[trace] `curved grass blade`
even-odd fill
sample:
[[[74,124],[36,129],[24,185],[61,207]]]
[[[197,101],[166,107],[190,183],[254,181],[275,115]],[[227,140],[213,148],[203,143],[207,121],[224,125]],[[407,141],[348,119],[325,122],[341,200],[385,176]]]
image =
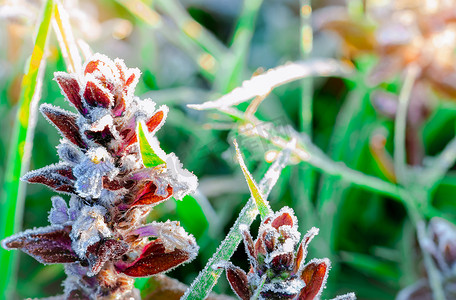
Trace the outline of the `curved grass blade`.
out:
[[[301,79],[314,76],[349,76],[352,70],[349,66],[337,60],[331,59],[311,59],[311,60],[288,63],[271,69],[262,74],[255,76],[250,79],[243,81],[242,85],[234,89],[230,92],[213,101],[208,101],[201,104],[189,104],[188,107],[198,110],[216,109],[225,108],[239,104],[257,96],[261,96],[266,95],[271,92],[274,88],[287,83]]]
[[[270,208],[269,203],[265,200],[260,191],[256,183],[247,168],[240,152],[239,147],[236,140],[233,141],[236,151],[236,156],[244,175],[249,187],[252,196],[255,201],[262,219],[266,218],[266,217],[272,213],[272,209]]]
[[[190,299],[205,299],[215,285],[223,270],[215,267],[221,260],[228,261],[236,250],[242,239],[240,231],[240,226],[250,226],[258,214],[258,209],[252,196],[240,213],[233,226],[214,254],[209,260],[204,269],[202,270],[181,299],[181,300]],[[291,151],[288,148],[281,152],[275,162],[271,165],[263,178],[259,184],[259,190],[266,199],[279,177],[282,170],[286,165]]]
[[[71,73],[76,72],[80,72],[82,65],[82,61],[72,32],[68,14],[60,2],[61,1],[57,1],[54,5],[54,17],[52,20],[53,27],[56,34],[57,38],[61,51],[66,63],[68,72]]]
[[[201,74],[211,81],[214,79],[218,65],[218,63],[214,57],[196,44],[194,42],[189,36],[179,31],[174,30],[168,26],[165,26],[162,16],[140,0],[117,0],[115,1],[124,7],[136,18],[140,20],[155,30],[159,31],[171,43],[182,49],[186,54],[190,56],[200,69]]]
[[[34,97],[39,97],[40,83],[42,79],[45,47],[49,36],[51,19],[53,14],[54,3],[53,0],[47,0],[44,9],[43,17],[39,26],[38,33],[36,37],[33,50],[27,72],[23,78],[21,86],[21,92],[17,117],[14,126],[8,154],[8,163],[6,167],[5,176],[0,201],[0,218],[2,221],[0,225],[0,239],[11,235],[19,230],[22,219],[22,213],[25,194],[20,185],[19,177],[25,172],[28,167],[28,158],[24,155],[26,148],[31,146],[27,138],[32,136],[32,132],[33,128],[30,128],[30,116],[34,116],[31,110],[31,104],[33,104]],[[9,293],[14,283],[14,256],[12,252],[0,250],[0,264],[4,272],[3,276],[0,277],[0,290],[3,295],[2,299],[9,299]]]

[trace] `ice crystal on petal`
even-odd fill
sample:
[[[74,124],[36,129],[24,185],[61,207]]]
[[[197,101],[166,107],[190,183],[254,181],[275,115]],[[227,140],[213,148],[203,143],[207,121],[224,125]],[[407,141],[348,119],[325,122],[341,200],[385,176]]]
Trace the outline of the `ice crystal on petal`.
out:
[[[76,252],[81,258],[84,257],[88,247],[96,243],[102,238],[108,237],[112,236],[112,231],[108,227],[104,220],[104,216],[106,215],[107,211],[104,207],[100,206],[84,206],[80,212],[78,219],[74,222],[72,230],[70,235],[73,241],[74,247]]]
[[[168,251],[172,251],[176,249],[189,249],[192,245],[196,243],[193,237],[186,232],[185,232],[184,228],[178,225],[179,223],[175,221],[169,220],[163,223],[157,222],[153,222],[145,226],[133,230],[130,234],[137,235],[141,237],[149,236],[153,236],[160,237],[167,252]]]
[[[170,186],[173,186],[174,197],[180,201],[185,195],[195,193],[198,183],[197,178],[194,174],[187,170],[183,168],[182,164],[174,153],[171,153],[166,160],[167,169],[166,176],[168,178]]]
[[[53,196],[51,199],[52,203],[52,207],[49,213],[49,217],[48,218],[50,223],[54,225],[60,225],[65,223],[69,221],[70,219],[68,211],[68,207],[64,199],[58,196]]]

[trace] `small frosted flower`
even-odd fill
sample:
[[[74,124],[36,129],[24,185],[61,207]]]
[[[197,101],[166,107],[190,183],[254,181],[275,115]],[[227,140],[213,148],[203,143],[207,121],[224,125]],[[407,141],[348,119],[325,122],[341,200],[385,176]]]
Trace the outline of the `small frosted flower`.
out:
[[[440,274],[442,284],[446,299],[456,299],[456,229],[455,225],[441,218],[435,217],[431,219],[428,228],[428,232],[429,240],[425,241],[426,245],[426,249],[432,256]],[[418,282],[402,290],[395,299],[400,300],[427,299],[432,299],[433,297],[432,289],[427,276],[418,281]]]
[[[318,299],[325,285],[331,262],[327,259],[314,259],[307,263],[304,262],[307,252],[308,243],[318,234],[318,228],[311,228],[301,241],[296,218],[292,209],[285,207],[266,218],[261,224],[257,239],[253,240],[247,228],[241,228],[245,246],[251,266],[248,275],[241,269],[227,262],[220,264],[226,271],[227,278],[234,292],[243,300],[251,299],[255,294],[259,292],[260,299],[296,299],[305,300]],[[354,299],[354,295],[348,294],[344,299]]]
[[[72,195],[68,206],[62,197],[53,197],[49,219],[51,226],[26,231],[3,240],[2,244],[5,249],[20,249],[43,263],[65,263],[68,277],[65,283],[65,293],[68,298],[139,297],[134,290],[132,277],[145,277],[167,271],[195,258],[198,250],[195,239],[175,222],[145,224],[145,219],[154,206],[172,197],[179,199],[195,191],[198,181],[192,173],[184,169],[176,156],[163,151],[154,135],[164,122],[169,109],[164,105],[157,109],[151,99],[141,100],[133,94],[141,72],[137,69],[127,68],[121,59],[111,60],[105,56],[96,53],[84,66],[81,74],[55,73],[55,78],[67,100],[77,109],[77,114],[72,113],[44,103],[40,109],[43,114],[60,132],[62,139],[57,149],[60,159],[59,163],[27,173],[22,179],[31,183],[41,183],[59,192]],[[151,144],[160,164],[151,167],[139,143],[140,133]]]

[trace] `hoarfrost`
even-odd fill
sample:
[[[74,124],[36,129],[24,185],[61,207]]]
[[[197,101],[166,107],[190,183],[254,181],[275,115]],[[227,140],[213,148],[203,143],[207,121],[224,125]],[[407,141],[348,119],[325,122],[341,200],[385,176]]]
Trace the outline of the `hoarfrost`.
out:
[[[91,149],[81,163],[74,167],[73,173],[77,179],[75,185],[76,189],[80,196],[84,197],[99,198],[102,190],[102,180],[103,176],[107,176],[112,179],[118,172],[118,169],[113,165],[111,157],[105,148],[99,147],[97,148]]]
[[[294,295],[299,294],[300,290],[305,286],[305,284],[302,280],[298,279],[294,279],[292,280],[291,280],[276,282],[267,283],[263,285],[262,292],[266,292],[270,291],[276,294],[283,295]]]
[[[83,207],[78,218],[74,223],[70,236],[73,241],[73,248],[80,257],[84,259],[87,248],[100,240],[100,239],[112,236],[112,232],[104,221],[104,217],[108,211],[104,207],[96,205],[92,207],[88,206]]]
[[[59,196],[53,196],[51,199],[53,207],[51,209],[49,213],[48,219],[51,224],[56,225],[61,225],[69,221],[70,219],[68,212],[68,207],[64,199]]]
[[[79,164],[84,157],[84,154],[79,148],[75,146],[71,143],[66,140],[60,140],[60,144],[57,147],[57,151],[60,158],[65,162],[72,164]]]
[[[353,293],[348,293],[346,294],[337,296],[336,298],[330,299],[333,300],[356,300],[356,295]]]
[[[139,237],[155,236],[161,239],[166,250],[168,252],[174,251],[176,249],[187,250],[190,252],[196,243],[194,237],[186,232],[183,227],[179,226],[177,221],[172,221],[168,220],[164,223],[158,222],[153,222],[145,226],[137,228],[128,234],[139,235]]]
[[[234,224],[225,238],[221,243],[213,255],[206,264],[205,268],[201,271],[182,297],[181,300],[190,299],[195,299],[195,297],[199,297],[203,298],[207,296],[212,288],[215,284],[220,275],[215,273],[214,267],[223,260],[225,261],[229,260],[243,238],[240,233],[240,226],[246,226],[248,229],[258,214],[258,210],[253,198],[250,198],[240,213]],[[268,170],[258,185],[261,192],[265,200],[267,197],[280,176],[282,169],[287,165],[290,153],[290,150],[287,148],[280,152],[277,158]]]
[[[182,164],[174,153],[168,155],[166,160],[167,174],[166,174],[169,179],[169,183],[173,188],[173,195],[175,199],[181,200],[185,195],[192,194],[195,192],[198,185],[198,181],[196,176],[191,172],[183,168]]]
[[[241,87],[236,88],[227,94],[214,101],[209,101],[202,104],[197,104],[187,105],[191,108],[199,110],[222,108],[232,106],[246,101],[256,96],[262,96],[267,95],[270,91],[276,87],[292,81],[311,76],[321,76],[346,75],[350,74],[352,70],[347,65],[343,64],[336,60],[332,59],[313,59],[313,60],[289,63],[269,70],[263,74],[255,76],[250,79],[243,82]]]

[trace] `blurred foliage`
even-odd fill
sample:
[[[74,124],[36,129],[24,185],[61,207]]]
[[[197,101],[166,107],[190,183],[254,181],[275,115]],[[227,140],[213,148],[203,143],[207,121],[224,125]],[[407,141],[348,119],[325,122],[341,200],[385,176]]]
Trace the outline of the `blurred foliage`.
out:
[[[255,1],[177,0],[145,1],[144,19],[127,7],[132,1],[80,1],[80,9],[97,22],[91,31],[74,25],[75,35],[85,40],[93,51],[124,59],[127,66],[140,68],[142,74],[136,92],[141,98],[150,97],[159,105],[166,104],[171,108],[166,123],[157,135],[164,151],[176,153],[185,167],[198,175],[200,192],[181,201],[168,201],[156,207],[149,219],[177,220],[197,238],[201,253],[196,260],[167,274],[186,284],[190,284],[224,238],[249,197],[249,192],[229,141],[237,134],[229,117],[212,112],[201,112],[190,109],[185,105],[212,100],[238,86],[255,72],[300,59],[300,4],[298,0],[275,0]],[[352,185],[340,178],[314,171],[313,181],[304,180],[305,173],[314,169],[303,163],[286,167],[268,199],[273,209],[277,210],[286,205],[294,208],[303,233],[313,226],[320,228],[320,233],[310,246],[309,257],[329,257],[333,265],[323,297],[329,298],[352,290],[361,299],[393,299],[399,290],[417,279],[418,253],[414,229],[403,202]],[[332,159],[362,172],[395,183],[388,170],[387,159],[393,155],[394,120],[379,113],[373,105],[372,96],[379,88],[368,86],[365,81],[378,58],[372,53],[355,58],[356,74],[349,79],[331,78],[317,78],[313,79],[312,141]],[[8,148],[16,115],[21,77],[32,48],[35,31],[34,22],[0,20],[0,77],[0,129],[0,181],[4,180]],[[51,296],[62,292],[63,266],[41,266],[27,255],[20,253],[16,298]],[[437,155],[455,135],[456,103],[435,95],[430,116],[417,130],[422,139],[426,156]],[[259,107],[256,116],[262,120],[301,129],[301,82],[296,82],[276,88]],[[456,219],[456,170],[453,166],[431,195],[431,205],[422,208],[425,217],[442,216],[454,223]],[[57,162],[56,147],[60,135],[39,115],[35,132],[30,169],[35,169]],[[51,80],[54,71],[66,70],[65,64],[53,34],[48,45],[46,65],[41,101],[72,110],[61,94],[57,84]],[[41,186],[28,185],[25,206],[23,228],[45,226],[53,192]],[[257,139],[239,140],[247,166],[257,181],[261,178],[269,166],[263,154],[270,148]],[[314,31],[312,57],[333,57],[338,55],[339,44],[334,36],[325,31]],[[379,87],[398,96],[403,80],[399,75]],[[243,247],[239,247],[231,259],[235,265],[248,269]],[[223,275],[213,290],[218,293],[233,295]],[[313,1],[314,10],[336,1]],[[248,105],[242,104],[237,107],[244,111]]]

